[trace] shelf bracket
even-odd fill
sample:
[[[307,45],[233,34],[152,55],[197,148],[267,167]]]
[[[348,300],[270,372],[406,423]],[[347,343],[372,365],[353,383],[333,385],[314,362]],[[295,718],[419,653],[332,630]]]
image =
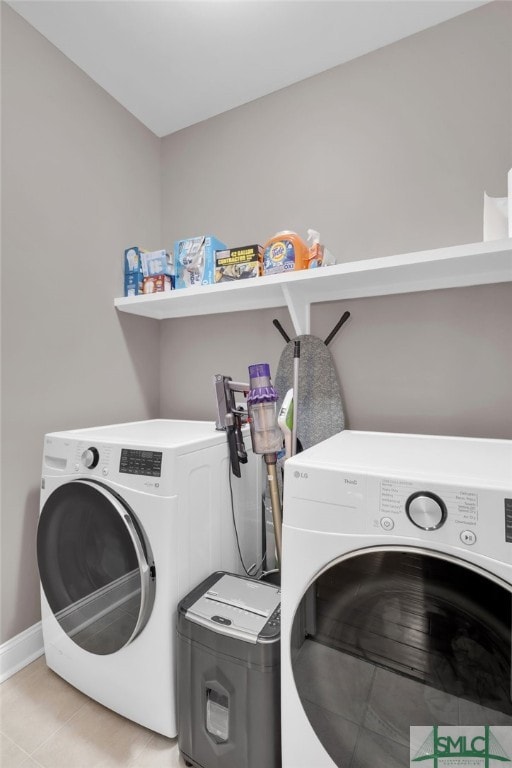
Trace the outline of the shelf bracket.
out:
[[[288,285],[282,284],[283,295],[294,327],[295,332],[298,336],[310,333],[310,313],[311,303],[304,300],[303,296],[294,296],[293,292]]]

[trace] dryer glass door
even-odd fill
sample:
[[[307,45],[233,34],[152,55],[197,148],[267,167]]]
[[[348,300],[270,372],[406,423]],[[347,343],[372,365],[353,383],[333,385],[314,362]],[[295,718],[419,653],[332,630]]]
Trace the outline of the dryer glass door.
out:
[[[144,627],[150,615],[154,599],[155,585],[155,572],[149,547],[138,521],[128,506],[109,490],[98,483],[85,480],[78,480],[60,486],[48,498],[41,512],[37,535],[37,554],[41,582],[47,601],[61,628],[79,646],[92,653],[103,655],[114,653],[130,643]]]
[[[331,564],[310,586],[297,610],[293,624],[291,656],[296,687],[301,703],[316,735],[336,765],[365,767],[388,766],[410,768],[410,726],[512,726],[511,673],[511,588],[507,584],[458,560],[415,549],[395,549],[366,549]]]

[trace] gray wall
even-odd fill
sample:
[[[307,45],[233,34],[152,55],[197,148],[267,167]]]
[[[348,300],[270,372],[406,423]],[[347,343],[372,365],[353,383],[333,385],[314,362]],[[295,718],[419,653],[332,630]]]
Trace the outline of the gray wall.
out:
[[[159,372],[159,324],[155,321],[118,315],[113,309],[113,298],[122,294],[122,253],[125,246],[143,242],[150,248],[160,246],[160,141],[7,6],[2,3],[2,249],[3,253],[2,300],[2,433],[3,455],[2,500],[2,642],[39,621],[39,594],[35,547],[43,435],[48,431],[158,416]]]
[[[270,322],[276,316],[292,331],[285,309],[160,322],[115,313],[112,299],[121,294],[121,254],[126,245],[170,246],[175,238],[211,232],[233,245],[263,241],[280,229],[319,228],[327,245],[344,260],[481,240],[482,193],[505,194],[505,171],[512,165],[510,93],[511,5],[496,3],[159,141],[10,9],[2,3],[2,212],[3,216],[2,341],[2,643],[39,620],[39,597],[35,550],[42,439],[45,431],[153,417],[213,418],[212,374],[220,371],[245,380],[248,364],[267,359],[274,370],[284,344]],[[353,313],[350,321],[332,344],[350,427],[512,438],[512,372],[507,338],[512,302],[509,284],[317,305],[312,312],[312,332],[324,338],[345,308]]]
[[[293,229],[305,236],[308,227],[318,228],[330,249],[344,261],[482,240],[483,193],[506,195],[506,174],[512,163],[512,87],[511,74],[512,4],[499,2],[476,10],[278,92],[163,139],[163,241],[210,232],[233,246],[265,241],[280,229]],[[510,353],[512,286],[508,284],[315,305],[312,312],[312,333],[324,339],[346,308],[352,318],[330,345],[341,383],[348,426],[354,429],[403,431],[501,438],[512,437],[512,357]],[[164,321],[162,330],[161,411],[163,416],[213,417],[215,413],[211,378],[218,371],[246,381],[248,364],[268,360],[274,373],[284,344],[271,322],[277,316],[291,335],[294,331],[285,309]]]

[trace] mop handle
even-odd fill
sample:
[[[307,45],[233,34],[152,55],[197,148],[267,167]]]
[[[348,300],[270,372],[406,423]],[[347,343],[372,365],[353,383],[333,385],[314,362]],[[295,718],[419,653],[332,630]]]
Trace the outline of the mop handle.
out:
[[[293,392],[294,406],[293,410],[291,455],[295,455],[297,451],[297,425],[298,403],[298,388],[299,372],[300,350],[300,341],[296,340],[294,343],[294,357],[293,380]]]

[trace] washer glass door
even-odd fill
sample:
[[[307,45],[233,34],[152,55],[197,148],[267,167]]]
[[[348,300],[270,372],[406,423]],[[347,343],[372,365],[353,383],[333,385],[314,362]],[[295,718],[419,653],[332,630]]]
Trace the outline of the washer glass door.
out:
[[[511,673],[511,586],[459,560],[416,549],[376,549],[361,550],[332,564],[321,573],[306,592],[296,612],[292,630],[291,660],[297,691],[306,714],[320,742],[338,767],[410,766],[410,726],[512,726]]]
[[[101,484],[86,480],[77,480],[58,487],[48,498],[41,511],[37,535],[37,557],[42,587],[49,605],[63,631],[78,645],[89,652],[102,655],[114,653],[130,643],[142,630],[148,619],[153,605],[155,589],[155,571],[148,543],[134,514],[124,502]]]

